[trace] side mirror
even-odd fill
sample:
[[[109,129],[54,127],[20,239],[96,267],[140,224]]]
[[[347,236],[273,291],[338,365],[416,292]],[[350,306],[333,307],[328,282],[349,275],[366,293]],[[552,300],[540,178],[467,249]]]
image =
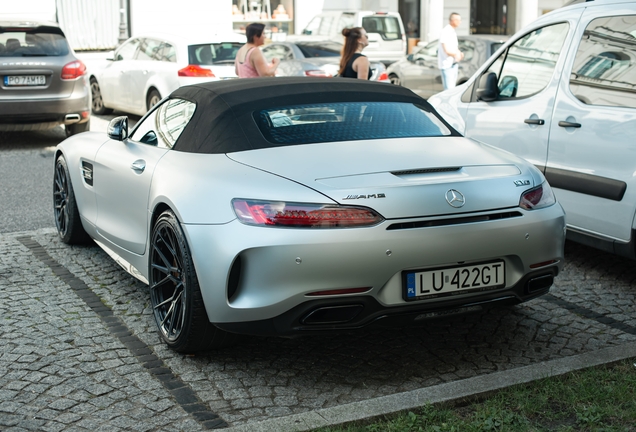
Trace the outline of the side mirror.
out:
[[[114,51],[109,51],[106,55],[106,60],[109,61],[113,61],[115,60]]]
[[[501,78],[501,83],[499,93],[499,98],[512,98],[516,97],[517,92],[518,88],[518,79],[514,76],[505,76]]]
[[[114,140],[121,141],[125,140],[128,136],[128,119],[125,115],[112,119],[109,123],[107,130],[108,137]]]
[[[409,54],[407,57],[407,61],[412,62],[413,62],[413,54]]]
[[[311,35],[312,33],[312,31],[310,30],[304,29],[302,33],[302,34],[307,35]]]
[[[497,76],[495,72],[490,72],[480,78],[479,85],[476,91],[478,101],[479,100],[488,102],[497,100],[499,93],[497,83]]]

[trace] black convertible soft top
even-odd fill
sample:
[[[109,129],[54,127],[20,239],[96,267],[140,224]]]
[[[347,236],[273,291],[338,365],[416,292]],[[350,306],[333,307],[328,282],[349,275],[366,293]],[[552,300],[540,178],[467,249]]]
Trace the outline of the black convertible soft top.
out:
[[[227,153],[285,145],[267,141],[259,129],[253,117],[254,113],[261,110],[293,105],[344,102],[403,102],[415,104],[428,111],[434,112],[433,108],[423,99],[408,89],[396,85],[344,78],[278,77],[222,80],[181,87],[171,94],[171,98],[179,98],[195,102],[197,106],[195,113],[175,144],[174,150],[198,153]],[[460,135],[449,126],[453,135]]]

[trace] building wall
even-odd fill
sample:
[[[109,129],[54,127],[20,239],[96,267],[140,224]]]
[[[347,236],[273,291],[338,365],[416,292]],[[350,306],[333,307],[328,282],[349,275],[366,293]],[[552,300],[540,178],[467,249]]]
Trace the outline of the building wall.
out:
[[[133,36],[149,32],[169,32],[206,33],[211,34],[232,32],[232,0],[180,0],[176,2],[172,0],[128,0],[130,12],[130,35]]]

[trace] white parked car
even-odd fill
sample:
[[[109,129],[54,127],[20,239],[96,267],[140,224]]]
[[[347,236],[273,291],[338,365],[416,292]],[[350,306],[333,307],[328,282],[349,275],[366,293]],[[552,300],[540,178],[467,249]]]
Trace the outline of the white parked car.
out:
[[[92,110],[94,114],[106,114],[115,109],[134,114],[143,115],[164,97],[181,86],[207,81],[236,78],[234,63],[236,52],[246,41],[244,34],[229,33],[229,34],[200,37],[188,37],[166,34],[151,34],[130,38],[111,54],[105,67],[90,72],[90,81],[92,97]]]
[[[567,213],[568,238],[620,255],[635,258],[636,232],[636,92],[636,2],[625,0],[597,0],[592,2],[579,2],[544,15],[514,36],[463,85],[432,97],[428,100],[456,129],[467,136],[510,151],[540,167]]]
[[[398,60],[407,53],[406,35],[400,14],[396,12],[349,11],[325,11],[312,19],[300,35],[289,35],[287,40],[293,42],[301,40],[307,41],[312,40],[319,41],[327,39],[343,44],[344,40],[342,33],[343,28],[363,27],[368,35],[369,45],[365,48],[363,53],[372,61],[377,61],[389,64]]]

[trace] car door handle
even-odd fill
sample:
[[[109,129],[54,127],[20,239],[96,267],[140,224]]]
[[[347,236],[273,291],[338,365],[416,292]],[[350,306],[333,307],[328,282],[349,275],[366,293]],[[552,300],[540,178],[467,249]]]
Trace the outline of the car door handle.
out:
[[[524,120],[524,123],[534,125],[544,125],[545,123],[546,122],[542,119],[534,119],[530,118]]]
[[[578,123],[571,122],[565,121],[559,121],[558,124],[558,126],[567,128],[568,127],[576,128],[580,128],[582,124]]]
[[[141,174],[145,169],[146,165],[145,161],[140,159],[135,161],[131,164],[131,169],[137,173]]]

